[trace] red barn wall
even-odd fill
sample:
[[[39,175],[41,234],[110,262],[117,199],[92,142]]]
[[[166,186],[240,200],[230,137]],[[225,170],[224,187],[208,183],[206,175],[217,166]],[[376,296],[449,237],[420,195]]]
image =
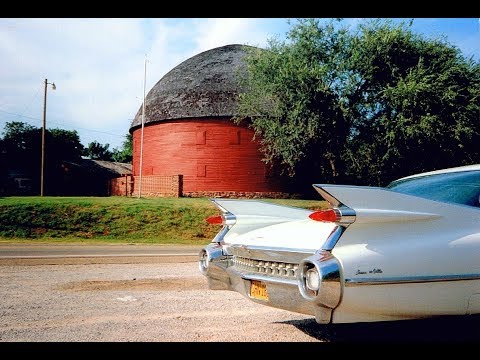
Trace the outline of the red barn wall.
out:
[[[142,176],[157,175],[183,175],[183,193],[217,192],[281,192],[282,188],[278,180],[270,176],[265,165],[261,160],[262,156],[259,150],[259,144],[253,141],[254,132],[250,129],[236,125],[228,118],[222,119],[214,118],[210,119],[202,118],[201,120],[195,119],[171,121],[164,121],[144,126],[143,146]],[[133,132],[133,176],[140,176],[141,131],[140,127]]]

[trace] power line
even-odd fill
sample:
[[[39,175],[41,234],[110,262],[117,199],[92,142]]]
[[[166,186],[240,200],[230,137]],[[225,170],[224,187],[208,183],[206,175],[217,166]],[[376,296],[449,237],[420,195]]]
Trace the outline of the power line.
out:
[[[36,99],[42,88],[43,87],[38,87],[37,91],[34,95],[30,103],[30,104],[26,105],[24,110],[20,116],[23,116],[24,112],[25,114],[29,108],[30,108],[34,101]]]
[[[20,117],[26,118],[39,121],[43,121],[41,119],[27,116],[16,113],[14,113],[2,110],[1,108],[0,111],[1,112],[11,115],[14,115]],[[2,120],[1,118],[0,120]]]

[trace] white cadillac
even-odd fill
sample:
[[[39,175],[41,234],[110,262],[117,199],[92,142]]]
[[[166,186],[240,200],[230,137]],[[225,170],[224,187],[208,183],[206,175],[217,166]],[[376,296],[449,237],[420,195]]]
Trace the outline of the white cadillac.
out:
[[[314,188],[332,206],[327,210],[315,211],[254,200],[224,199],[211,199],[222,214],[206,220],[223,226],[212,242],[201,251],[199,257],[199,270],[207,277],[210,289],[237,291],[255,302],[273,307],[314,316],[319,324],[400,320],[448,315],[480,314],[480,164],[422,173],[396,180],[384,188],[355,186],[314,184]]]

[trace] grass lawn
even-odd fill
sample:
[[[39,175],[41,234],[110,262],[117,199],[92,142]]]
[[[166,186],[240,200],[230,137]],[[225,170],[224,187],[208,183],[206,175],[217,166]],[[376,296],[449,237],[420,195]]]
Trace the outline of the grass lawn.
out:
[[[208,216],[219,214],[219,210],[206,198],[146,198],[124,197],[8,197],[0,198],[0,243],[68,243],[163,244],[179,244],[200,245],[209,243],[218,231],[218,227],[207,224],[205,220]],[[263,199],[267,201],[283,205],[312,209],[321,209],[329,206],[325,201],[317,200]]]

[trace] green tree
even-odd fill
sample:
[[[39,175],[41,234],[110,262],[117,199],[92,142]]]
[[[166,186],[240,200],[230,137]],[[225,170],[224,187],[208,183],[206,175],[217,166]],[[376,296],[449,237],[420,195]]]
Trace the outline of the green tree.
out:
[[[288,41],[269,40],[269,47],[267,51],[254,49],[245,57],[247,68],[247,76],[241,77],[240,81],[246,92],[240,93],[239,114],[234,120],[239,123],[247,119],[260,139],[265,162],[279,166],[283,171],[296,179],[298,183],[304,183],[306,179],[315,178],[334,182],[343,171],[343,165],[340,158],[349,129],[348,119],[344,115],[342,99],[344,90],[342,86],[343,79],[349,74],[343,70],[351,39],[346,30],[337,30],[334,20],[325,26],[320,26],[318,19],[301,20],[287,35]]]
[[[394,178],[416,172],[480,161],[479,132],[479,63],[463,57],[460,50],[439,39],[427,39],[413,33],[405,22],[395,25],[388,20],[365,21],[355,32],[343,26],[337,19],[323,22],[318,19],[299,19],[288,33],[286,41],[270,40],[267,50],[253,49],[245,58],[247,70],[240,79],[244,91],[240,96],[236,123],[246,121],[254,130],[261,142],[265,163],[278,164],[287,174],[309,187],[312,182],[345,182],[369,185],[382,185]]]
[[[7,122],[4,127],[3,136],[0,140],[0,193],[8,193],[12,191],[14,184],[11,178],[15,175],[20,175],[29,177],[33,177],[34,174],[38,174],[36,178],[39,178],[41,163],[41,132],[30,125],[20,122]]]
[[[3,133],[3,139],[5,146],[9,146],[11,150],[15,149],[19,151],[24,151],[32,148],[34,136],[35,138],[38,131],[38,129],[28,124],[20,122],[14,121],[12,122],[6,122]]]
[[[123,143],[122,142],[122,147],[119,149],[115,148],[112,152],[112,155],[113,161],[125,163],[129,163],[132,161],[133,157],[133,139],[132,134],[127,134]]]
[[[360,26],[359,33],[353,39],[349,67],[356,75],[355,90],[351,95],[352,127],[345,159],[350,173],[365,183],[381,185],[395,178],[418,172],[478,162],[480,158],[480,101],[480,64],[463,56],[458,48],[450,45],[443,39],[428,39],[413,33],[405,23],[394,26],[388,21],[374,20]]]
[[[9,173],[18,173],[28,177],[32,178],[34,186],[33,192],[39,192],[41,165],[42,130],[26,123],[14,121],[5,123],[3,137],[0,141],[0,154],[2,162],[2,166],[7,177]],[[58,129],[46,129],[45,134],[45,171],[46,187],[45,189],[50,195],[57,185],[58,175],[63,161],[76,161],[81,159],[83,148],[77,132]]]
[[[54,155],[59,160],[76,160],[80,159],[84,149],[84,146],[80,143],[79,134],[75,131],[70,131],[56,128],[47,131],[47,136],[48,150],[51,154],[50,157]]]
[[[94,142],[90,142],[83,152],[83,155],[86,156],[91,159],[95,160],[99,160],[112,161],[113,159],[113,154],[109,149],[110,144],[107,144],[103,145],[96,141],[92,141]]]

